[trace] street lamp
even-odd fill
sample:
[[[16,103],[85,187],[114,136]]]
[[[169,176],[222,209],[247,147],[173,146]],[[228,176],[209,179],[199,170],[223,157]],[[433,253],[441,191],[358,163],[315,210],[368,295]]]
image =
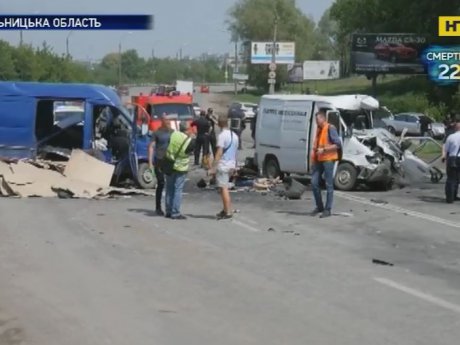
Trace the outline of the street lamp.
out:
[[[132,32],[127,32],[120,38],[118,46],[118,85],[121,86],[122,72],[122,42],[124,38],[128,35],[132,34]]]
[[[69,39],[73,32],[71,31],[70,31],[66,38],[66,56],[68,57],[70,56],[69,47]]]

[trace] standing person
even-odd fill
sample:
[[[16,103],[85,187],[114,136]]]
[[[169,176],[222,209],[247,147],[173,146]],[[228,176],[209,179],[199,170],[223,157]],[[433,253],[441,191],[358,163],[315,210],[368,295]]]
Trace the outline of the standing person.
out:
[[[331,216],[331,211],[333,202],[334,182],[334,172],[335,162],[339,160],[339,150],[341,150],[342,144],[336,128],[327,122],[326,117],[326,111],[320,110],[316,115],[317,131],[311,156],[313,163],[312,181],[311,182],[316,206],[315,210],[311,213],[312,217],[322,212],[321,218],[326,218]],[[327,194],[326,206],[324,208],[320,185],[320,181],[323,174],[325,175]]]
[[[237,162],[236,158],[238,150],[238,144],[239,140],[237,135],[228,129],[228,117],[224,116],[218,118],[218,125],[220,129],[220,133],[218,137],[217,146],[217,152],[211,172],[211,174],[216,175],[217,185],[220,192],[223,204],[223,210],[217,214],[217,220],[225,219],[229,219],[233,217],[233,213],[231,199],[229,189],[230,178],[235,170],[236,168]]]
[[[241,136],[243,131],[246,127],[245,126],[245,115],[243,110],[242,110],[240,106],[239,108],[234,108],[230,109],[229,115],[230,119],[230,130],[234,132],[238,137],[239,147],[238,145],[238,150],[242,150],[242,145]]]
[[[209,108],[207,112],[207,116],[206,117],[208,120],[210,124],[210,130],[209,141],[213,156],[215,158],[217,150],[217,143],[216,134],[215,130],[216,120],[213,113],[213,109]]]
[[[200,117],[192,122],[191,126],[197,127],[197,133],[195,149],[194,155],[195,161],[194,160],[195,165],[200,165],[200,155],[203,150],[203,160],[207,159],[209,154],[209,142],[210,124],[206,117],[206,111],[200,111]]]
[[[254,116],[251,120],[251,136],[254,142],[253,148],[255,148],[255,141],[256,127],[257,123],[258,109],[254,109]]]
[[[442,161],[446,163],[446,142],[449,137],[453,134],[456,133],[456,125],[457,121],[460,121],[460,114],[455,115],[451,113],[446,122],[446,127],[445,136],[443,141],[442,152]],[[454,188],[453,192],[454,194],[454,200],[459,200],[458,193],[458,183]],[[448,169],[446,165],[446,173]]]
[[[150,170],[155,174],[157,181],[157,187],[155,192],[156,200],[156,214],[160,216],[165,216],[161,206],[162,196],[165,184],[165,177],[158,163],[164,158],[170,139],[171,134],[173,131],[171,127],[170,119],[165,112],[161,117],[161,125],[152,135],[152,139],[148,147],[148,162]]]
[[[166,156],[169,160],[174,161],[172,171],[166,175],[166,217],[176,220],[183,220],[187,218],[182,215],[180,211],[182,200],[182,194],[185,183],[186,177],[189,167],[189,155],[194,148],[192,140],[187,133],[188,131],[188,126],[186,122],[180,122],[180,131],[174,131],[171,135],[169,144],[166,152]]]
[[[446,161],[446,174],[447,176],[445,188],[446,200],[447,203],[452,203],[456,200],[459,200],[457,195],[458,191],[458,187],[460,182],[460,117],[455,126],[455,133],[450,135],[447,139],[445,145],[445,157],[442,159]]]

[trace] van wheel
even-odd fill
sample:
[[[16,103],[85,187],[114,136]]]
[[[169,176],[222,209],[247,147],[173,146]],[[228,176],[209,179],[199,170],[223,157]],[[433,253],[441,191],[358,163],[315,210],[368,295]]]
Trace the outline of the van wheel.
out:
[[[394,127],[390,126],[389,125],[387,129],[392,135],[396,135],[396,131]]]
[[[148,163],[143,162],[139,164],[137,180],[139,185],[142,189],[153,189],[156,185],[157,181],[155,176],[153,176],[149,169]]]
[[[358,173],[356,168],[351,164],[346,162],[344,163],[340,163],[337,169],[334,182],[335,186],[338,190],[346,191],[350,191],[354,189],[356,185],[357,181],[357,177]]]
[[[284,177],[283,174],[280,169],[279,164],[276,158],[274,157],[268,157],[267,159],[266,157],[264,168],[266,177],[271,179],[275,179],[278,177],[282,179]]]

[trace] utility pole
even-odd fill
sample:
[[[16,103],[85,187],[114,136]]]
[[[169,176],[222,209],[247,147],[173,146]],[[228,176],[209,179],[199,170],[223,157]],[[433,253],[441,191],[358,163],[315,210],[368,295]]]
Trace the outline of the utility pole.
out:
[[[69,43],[69,39],[72,33],[72,31],[70,31],[66,38],[66,56],[68,57],[70,56]]]
[[[23,44],[23,30],[20,30],[20,40],[19,45],[22,46]]]
[[[239,72],[238,63],[238,40],[235,36],[235,57],[233,75],[234,75]],[[238,92],[238,86],[237,81],[238,80],[234,79],[234,92],[236,96]]]
[[[122,72],[122,50],[121,41],[119,42],[118,51],[118,85],[121,86]]]
[[[277,36],[278,16],[278,15],[275,9],[274,28],[273,38],[272,49],[272,57],[271,61],[273,66],[276,66],[276,50]],[[270,80],[269,85],[269,94],[274,94],[275,92],[275,87],[276,79],[274,78]],[[276,68],[277,67],[273,68],[276,69]]]
[[[179,58],[181,62],[183,58],[183,50],[181,46],[179,53]]]

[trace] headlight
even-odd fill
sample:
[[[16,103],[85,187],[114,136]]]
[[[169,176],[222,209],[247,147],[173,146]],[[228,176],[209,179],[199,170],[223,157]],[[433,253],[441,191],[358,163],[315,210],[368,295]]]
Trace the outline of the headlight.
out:
[[[370,156],[366,155],[366,157],[367,161],[371,164],[380,164],[381,160],[379,156]]]

